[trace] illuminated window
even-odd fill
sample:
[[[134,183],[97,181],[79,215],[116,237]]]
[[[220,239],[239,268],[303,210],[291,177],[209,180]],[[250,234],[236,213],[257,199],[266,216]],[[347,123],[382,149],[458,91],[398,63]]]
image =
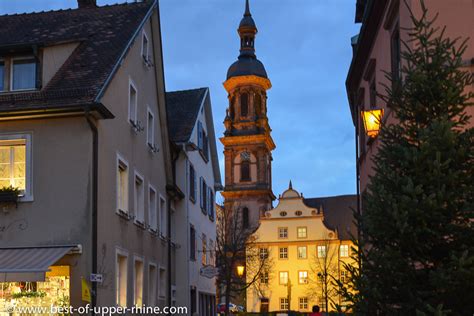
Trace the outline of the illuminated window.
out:
[[[307,247],[305,246],[298,246],[297,251],[298,255],[298,259],[307,259]]]
[[[134,264],[134,306],[142,306],[143,304],[143,275],[144,271],[143,266],[143,260],[135,257]]]
[[[344,270],[341,270],[340,273],[340,280],[342,283],[346,283],[348,280],[348,271]]]
[[[118,156],[117,165],[117,210],[120,212],[128,213],[128,165],[126,161],[119,157]]]
[[[279,249],[279,258],[282,259],[288,259],[288,248],[286,247],[282,247],[280,248]]]
[[[137,97],[137,91],[136,87],[131,79],[129,81],[129,100],[128,104],[129,108],[129,121],[133,124],[131,125],[136,125],[137,121],[137,106],[138,102]]]
[[[284,298],[280,298],[280,310],[288,310],[288,298],[286,297]]]
[[[349,245],[340,245],[340,257],[348,257],[349,255]]]
[[[262,272],[260,275],[260,283],[263,284],[268,284],[269,280],[269,273],[267,272]]]
[[[119,306],[126,307],[127,305],[127,255],[124,253],[117,253],[116,270],[116,304]]]
[[[26,134],[24,135],[0,135],[0,188],[11,186],[20,190],[20,195],[24,197],[31,197],[31,163],[30,159],[31,155],[31,135]]]
[[[150,229],[154,232],[158,231],[157,230],[157,213],[158,215],[157,206],[157,193],[155,189],[151,186],[149,186],[149,196],[148,209],[149,223]]]
[[[288,228],[286,227],[280,227],[278,230],[278,234],[279,238],[283,239],[288,238]]]
[[[137,223],[144,224],[144,182],[143,177],[142,177],[137,173],[135,173],[134,192],[134,212],[135,220]]]
[[[318,258],[325,258],[326,256],[327,251],[327,247],[325,246],[317,246],[317,252]]]
[[[297,230],[297,237],[300,238],[307,238],[307,228],[305,227],[298,227]]]
[[[280,271],[279,274],[279,282],[281,285],[285,285],[288,284],[288,272],[286,271]]]
[[[148,294],[148,305],[151,306],[155,306],[156,302],[157,294],[157,268],[155,264],[150,263],[149,266],[148,283],[149,281]]]
[[[11,90],[25,90],[34,89],[36,86],[36,62],[34,58],[26,58],[24,59],[17,59],[12,61],[12,70],[11,75],[12,73],[11,84]]]
[[[308,282],[308,271],[299,271],[298,274],[298,280],[299,284],[307,284]]]
[[[268,252],[268,248],[261,248],[259,249],[260,255],[260,259],[267,259],[269,255]]]
[[[306,297],[300,297],[299,300],[299,309],[302,310],[307,310],[308,308],[308,298]]]
[[[207,236],[204,234],[202,234],[202,251],[201,262],[203,266],[207,265]]]

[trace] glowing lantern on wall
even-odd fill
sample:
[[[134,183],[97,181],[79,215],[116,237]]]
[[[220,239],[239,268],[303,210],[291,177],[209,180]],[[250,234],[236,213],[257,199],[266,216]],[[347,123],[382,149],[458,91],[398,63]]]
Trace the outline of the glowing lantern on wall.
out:
[[[243,276],[245,267],[243,265],[239,265],[238,267],[237,265],[237,273],[239,277],[242,277]]]
[[[361,111],[365,131],[368,136],[373,138],[377,136],[380,130],[382,119],[384,114],[384,110],[382,109],[371,109],[373,110]]]

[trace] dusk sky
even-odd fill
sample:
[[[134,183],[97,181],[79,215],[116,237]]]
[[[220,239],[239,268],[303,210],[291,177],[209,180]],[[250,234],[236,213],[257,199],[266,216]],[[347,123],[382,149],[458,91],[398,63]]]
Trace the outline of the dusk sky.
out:
[[[256,39],[256,55],[264,64],[273,86],[268,93],[268,110],[269,122],[273,130],[272,135],[277,147],[273,154],[273,191],[278,197],[288,186],[289,179],[293,181],[294,188],[304,193],[304,197],[313,197],[355,193],[355,167],[354,128],[351,119],[344,84],[352,54],[349,38],[358,33],[359,25],[354,24],[355,0],[250,0],[250,8],[259,32]],[[223,122],[227,105],[227,96],[223,85],[228,67],[237,59],[239,47],[239,39],[236,31],[244,10],[244,0],[161,0],[160,5],[165,68],[166,87],[167,91],[206,87],[210,88],[216,134],[217,139],[221,137],[224,129]],[[0,14],[29,12],[77,7],[77,0],[0,0]],[[222,146],[218,140],[218,149],[222,177],[224,177]],[[99,5],[125,2],[114,0],[110,1],[98,0]]]

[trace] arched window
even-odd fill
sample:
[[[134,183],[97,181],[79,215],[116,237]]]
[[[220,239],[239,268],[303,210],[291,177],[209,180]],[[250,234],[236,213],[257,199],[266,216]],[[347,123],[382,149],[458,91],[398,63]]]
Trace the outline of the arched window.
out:
[[[247,207],[244,207],[242,210],[242,224],[243,228],[248,228],[249,226],[249,211]]]
[[[243,93],[242,95],[241,93],[241,111],[240,113],[242,117],[244,117],[248,116],[249,104],[248,105],[249,101],[248,95],[247,93]]]
[[[241,181],[249,181],[251,180],[250,173],[250,161],[242,161],[241,164]]]
[[[256,93],[254,99],[254,103],[256,115],[259,116],[261,115],[262,103],[261,95],[258,93]]]
[[[230,107],[230,116],[233,120],[234,118],[234,113],[235,113],[234,109],[236,104],[235,103],[235,97],[236,96],[232,97]]]

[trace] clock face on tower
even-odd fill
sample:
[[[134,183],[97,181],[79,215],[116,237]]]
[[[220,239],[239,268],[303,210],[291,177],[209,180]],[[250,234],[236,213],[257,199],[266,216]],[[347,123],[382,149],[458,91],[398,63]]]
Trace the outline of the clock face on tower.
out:
[[[249,161],[250,159],[250,153],[248,152],[243,152],[239,155],[241,155],[241,160],[244,161]]]

